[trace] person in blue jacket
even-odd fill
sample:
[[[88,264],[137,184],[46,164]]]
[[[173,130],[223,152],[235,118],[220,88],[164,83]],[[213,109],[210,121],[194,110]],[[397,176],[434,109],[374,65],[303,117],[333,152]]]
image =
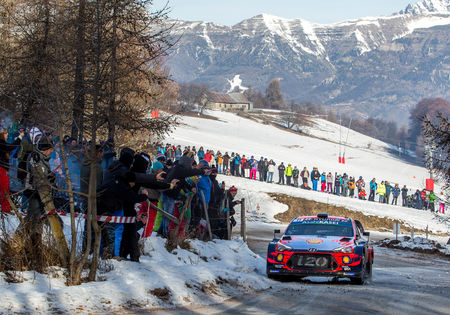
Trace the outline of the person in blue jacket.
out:
[[[400,194],[400,189],[398,184],[395,184],[395,186],[392,191],[393,196],[392,205],[394,204],[394,201],[396,206],[397,204],[397,200]]]
[[[370,192],[368,200],[370,201],[374,201],[375,195],[375,193],[377,189],[378,183],[377,185],[376,180],[377,179],[373,178],[370,183],[369,186],[370,184]]]

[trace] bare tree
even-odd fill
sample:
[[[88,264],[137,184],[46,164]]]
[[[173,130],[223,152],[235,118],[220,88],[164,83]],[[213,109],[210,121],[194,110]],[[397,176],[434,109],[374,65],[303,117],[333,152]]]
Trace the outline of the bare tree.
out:
[[[428,148],[425,153],[426,164],[430,170],[437,178],[442,180],[444,188],[447,192],[447,198],[450,194],[450,124],[449,117],[445,116],[441,113],[437,113],[436,118],[432,119],[428,115],[424,117],[423,121],[422,130],[423,136],[424,134],[425,143]]]

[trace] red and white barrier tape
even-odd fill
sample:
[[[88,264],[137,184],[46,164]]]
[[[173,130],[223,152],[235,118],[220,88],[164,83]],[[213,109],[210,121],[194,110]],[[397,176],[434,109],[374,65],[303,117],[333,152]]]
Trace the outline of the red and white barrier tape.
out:
[[[114,216],[99,216],[101,215],[97,216],[97,221],[101,222],[118,223],[125,223],[123,224],[130,223],[135,223],[136,221],[136,217],[132,217]],[[70,216],[70,213],[59,212],[55,210],[51,210],[43,217],[50,215],[57,214],[60,216]],[[80,213],[75,213],[75,217],[81,217],[86,219],[88,215]]]

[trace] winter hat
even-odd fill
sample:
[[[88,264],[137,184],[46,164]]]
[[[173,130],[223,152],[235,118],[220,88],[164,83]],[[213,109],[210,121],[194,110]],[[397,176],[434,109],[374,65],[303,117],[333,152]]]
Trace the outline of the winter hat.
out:
[[[42,137],[38,142],[37,144],[40,151],[45,151],[50,149],[53,148],[53,144],[51,140],[50,140],[46,137]]]
[[[158,161],[155,161],[153,164],[152,170],[154,171],[158,171],[163,169],[164,167],[162,163]]]
[[[190,168],[193,162],[193,159],[186,155],[182,156],[178,162],[179,165],[184,167],[186,168]]]
[[[36,127],[32,127],[29,133],[29,134],[31,138],[33,144],[37,144],[38,140],[37,138],[38,136],[42,136],[42,132]]]
[[[131,149],[126,147],[121,150],[119,160],[125,167],[130,168],[133,163],[134,159],[134,154],[135,154],[134,150]]]
[[[200,162],[199,160],[199,164],[203,164],[204,166],[209,167],[209,163],[205,160],[201,160]]]
[[[159,161],[164,161],[166,159],[164,155],[162,153],[158,153],[156,157],[156,160]]]
[[[134,156],[133,168],[131,169],[135,172],[140,173],[146,173],[148,169],[150,161],[149,157],[147,154],[143,153],[140,153]]]
[[[234,186],[233,186],[229,188],[229,191],[232,192],[237,192],[237,188]]]

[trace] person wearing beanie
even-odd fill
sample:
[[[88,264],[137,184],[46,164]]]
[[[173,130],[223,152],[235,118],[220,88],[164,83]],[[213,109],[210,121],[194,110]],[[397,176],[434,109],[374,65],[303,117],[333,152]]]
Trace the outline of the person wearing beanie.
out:
[[[182,192],[189,192],[191,188],[185,180],[186,177],[205,175],[209,175],[211,171],[204,171],[205,166],[203,163],[199,163],[195,168],[193,166],[194,160],[187,155],[183,155],[175,166],[169,171],[165,180],[166,183],[172,183],[173,180],[179,180],[178,184],[171,189],[162,193],[162,201],[164,210],[170,213],[170,214],[179,215],[179,203],[176,203],[177,200],[181,200],[184,198]],[[170,228],[170,223],[168,219],[164,217],[161,224],[161,230],[162,234],[168,236]]]
[[[164,166],[161,162],[157,161],[156,160],[153,164],[152,168],[152,172],[155,173],[159,173],[163,171],[164,167]]]
[[[27,214],[24,219],[25,223],[25,226],[30,228],[29,233],[31,241],[33,246],[38,246],[41,242],[42,224],[40,224],[42,214],[44,214],[44,205],[41,200],[39,192],[45,185],[50,191],[52,186],[56,186],[56,179],[54,173],[52,173],[49,162],[51,153],[53,152],[53,143],[46,137],[42,137],[39,139],[40,144],[36,143],[36,149],[32,152],[27,161],[27,175],[23,194],[27,199]],[[39,181],[40,176],[38,176],[37,170],[41,171],[47,180],[45,181]]]
[[[119,177],[123,177],[126,172],[130,171],[134,160],[134,151],[129,148],[125,148],[120,151],[119,160],[112,163],[111,165],[104,173],[103,183],[107,185],[107,184],[111,183]]]
[[[156,160],[161,162],[163,163],[166,159],[165,155],[161,154],[163,153],[158,153],[156,157]]]
[[[221,235],[217,235],[223,239],[230,239],[232,232],[231,234],[232,229],[236,224],[236,222],[233,216],[236,212],[234,208],[234,206],[235,206],[241,203],[241,202],[237,200],[235,201],[234,199],[236,196],[238,190],[235,186],[231,186],[226,193],[225,200],[224,208],[221,210],[224,217],[225,218],[227,217],[227,212],[229,212],[230,218],[229,224],[230,228],[230,235],[228,235],[227,223],[226,220],[222,221],[225,223],[221,226],[221,230],[218,233]]]
[[[98,215],[107,215],[132,217],[136,216],[135,204],[147,200],[147,194],[137,194],[133,189],[136,183],[136,173],[127,170],[114,181],[110,184],[98,187],[97,209]],[[138,238],[136,228],[136,223],[118,224],[106,222],[102,224],[103,254],[103,258],[111,258],[117,256],[124,258],[130,257],[131,261],[139,262]]]
[[[131,169],[133,172],[140,173],[148,173],[149,168],[150,164],[150,157],[145,153],[139,153],[134,156],[134,160],[133,165]]]

